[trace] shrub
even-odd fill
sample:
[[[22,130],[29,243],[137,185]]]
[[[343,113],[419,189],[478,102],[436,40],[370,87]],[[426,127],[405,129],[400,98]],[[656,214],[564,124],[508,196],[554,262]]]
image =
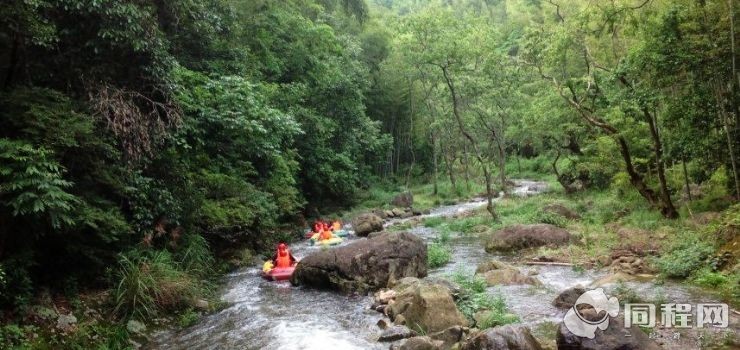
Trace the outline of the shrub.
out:
[[[476,276],[469,276],[461,272],[457,272],[452,277],[453,281],[460,286],[460,295],[456,301],[458,309],[470,320],[474,322],[474,315],[480,311],[490,311],[489,315],[481,324],[477,325],[478,328],[483,329],[501,325],[519,322],[519,318],[510,312],[503,297],[499,295],[493,296],[487,293],[487,284],[485,280]]]
[[[199,318],[199,314],[192,309],[193,308],[189,308],[179,315],[178,319],[178,323],[182,328],[186,328],[195,324]]]
[[[451,254],[450,249],[440,244],[433,243],[428,245],[427,255],[428,257],[428,266],[431,268],[438,268],[443,266],[449,262],[451,258]]]
[[[697,272],[694,278],[693,277],[693,282],[698,285],[710,288],[716,288],[727,284],[731,280],[726,276],[717,272],[713,272],[706,268],[704,268]]]
[[[169,252],[165,251],[156,251],[143,254],[136,252],[121,256],[119,261],[118,282],[113,294],[115,305],[114,311],[122,316],[143,319],[154,316],[161,310],[172,310],[185,305],[199,293],[199,286],[188,274],[178,269]]]
[[[535,214],[531,220],[536,223],[550,224],[556,226],[563,228],[567,226],[567,219],[559,215],[554,213],[541,211]]]
[[[423,223],[425,227],[434,228],[432,227],[437,227],[441,225],[445,222],[445,218],[441,217],[428,217],[430,218],[425,218]]]
[[[661,272],[669,277],[679,277],[683,278],[687,277],[694,271],[699,268],[708,256],[713,253],[714,249],[711,244],[701,239],[697,234],[692,232],[682,234],[682,237],[678,237],[664,254],[657,260],[657,264]]]

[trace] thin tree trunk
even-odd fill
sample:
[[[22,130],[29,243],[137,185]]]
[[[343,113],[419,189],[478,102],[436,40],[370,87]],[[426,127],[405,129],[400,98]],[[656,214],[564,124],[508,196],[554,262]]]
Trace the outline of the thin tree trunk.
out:
[[[499,166],[500,168],[499,173],[501,185],[501,189],[503,193],[504,197],[508,196],[508,187],[506,183],[505,164],[506,160],[505,151],[500,145],[499,148]]]
[[[728,147],[733,173],[735,189],[735,197],[740,199],[740,183],[738,175],[738,170],[737,159],[735,153],[734,147],[734,143],[733,139],[731,135],[732,131],[729,125],[729,118],[726,113],[722,113],[723,125],[725,133],[727,139]]]
[[[450,76],[446,66],[442,66],[441,68],[452,98],[453,106],[453,115],[454,115],[461,133],[470,143],[474,150],[476,157],[480,164],[484,174],[486,184],[487,204],[487,210],[494,219],[495,220],[499,220],[493,204],[493,193],[491,175],[488,166],[484,160],[472,135],[468,132],[463,123],[460,111],[460,105],[453,81]]]
[[[521,174],[521,169],[520,158],[519,151],[520,153],[520,148],[518,143],[517,142],[516,152],[516,156],[515,154],[517,164],[517,168],[518,174]]]
[[[668,218],[677,218],[678,214],[672,201],[665,176],[665,169],[663,157],[663,151],[662,144],[657,124],[655,113],[650,113],[648,109],[644,106],[643,113],[648,122],[652,139],[653,139],[654,150],[656,161],[656,169],[660,185],[661,207],[661,211],[664,216]]]
[[[740,84],[740,75],[737,70],[737,61],[735,46],[734,6],[735,0],[728,0],[729,8],[731,48],[732,64],[732,78],[730,86],[731,90],[731,101],[735,122],[737,123],[740,112],[740,103],[738,103],[738,93],[737,89]],[[724,121],[724,126],[729,148],[734,179],[735,189],[735,198],[740,198],[740,182],[738,172],[737,159],[735,155],[733,139],[731,135],[731,130],[729,126],[729,119],[725,114]]]
[[[693,200],[691,195],[690,184],[686,163],[685,156],[682,156],[682,163],[683,173],[685,181],[686,191],[685,190],[689,203]]]
[[[438,194],[438,155],[437,151],[438,147],[437,144],[437,140],[434,134],[432,132],[431,139],[432,137],[433,157],[433,194],[436,195]]]
[[[406,181],[406,186],[408,190],[410,184],[410,180],[415,164],[415,156],[413,144],[414,120],[414,111],[413,96],[413,90],[410,80],[409,83],[409,87],[410,113],[409,117],[410,121],[407,141],[410,154],[411,158],[411,162],[409,168],[407,172]]]
[[[467,147],[464,143],[463,146],[463,157],[461,158],[461,162],[463,166],[464,170],[464,177],[466,188],[467,191],[470,192],[470,182],[469,161],[469,156],[467,151]]]
[[[449,149],[448,147],[446,152],[443,148],[443,157],[445,161],[447,170],[451,185],[452,185],[454,193],[455,192],[457,192],[456,177],[455,177],[453,168],[454,158],[449,153]]]

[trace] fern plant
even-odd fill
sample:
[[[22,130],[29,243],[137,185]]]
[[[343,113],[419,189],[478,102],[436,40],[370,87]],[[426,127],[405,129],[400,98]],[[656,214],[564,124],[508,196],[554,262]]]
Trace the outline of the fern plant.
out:
[[[70,226],[74,224],[71,213],[75,206],[80,201],[77,197],[65,191],[74,184],[62,178],[63,169],[51,156],[51,152],[41,148],[37,148],[30,144],[5,138],[0,138],[0,205],[10,208],[13,216],[27,216],[44,217],[48,219],[53,228],[58,228],[65,224]]]

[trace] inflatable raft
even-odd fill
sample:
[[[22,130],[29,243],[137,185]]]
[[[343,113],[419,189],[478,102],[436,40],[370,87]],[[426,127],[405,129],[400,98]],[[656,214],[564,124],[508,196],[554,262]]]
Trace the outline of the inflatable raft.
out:
[[[276,267],[271,269],[268,271],[263,271],[261,276],[267,280],[274,281],[282,281],[290,279],[295,269],[296,264],[289,267],[281,268]]]
[[[345,230],[339,230],[337,231],[332,231],[333,235],[336,236],[341,237],[345,237],[349,235],[349,231]],[[311,231],[313,230],[309,230],[305,232],[305,238],[311,239],[318,233]]]
[[[310,240],[312,245],[323,245],[327,246],[340,244],[340,243],[344,240],[340,237],[335,236],[330,239],[320,240],[319,241],[318,236],[320,234],[314,234],[311,238]]]

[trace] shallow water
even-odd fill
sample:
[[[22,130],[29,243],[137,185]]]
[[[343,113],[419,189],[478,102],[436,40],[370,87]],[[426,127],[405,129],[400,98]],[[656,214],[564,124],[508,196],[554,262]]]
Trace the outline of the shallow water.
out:
[[[167,330],[154,334],[147,348],[154,349],[387,349],[389,344],[375,342],[380,332],[375,323],[383,316],[367,308],[372,301],[370,296],[349,296],[331,292],[291,286],[288,282],[268,282],[259,277],[259,267],[241,269],[226,276],[222,299],[228,306],[219,312],[205,317],[195,325],[180,331]],[[489,259],[508,261],[525,273],[535,269],[544,287],[518,286],[489,287],[489,293],[503,296],[513,313],[517,314],[523,322],[532,326],[546,321],[560,322],[565,312],[552,306],[551,301],[564,289],[577,285],[587,286],[607,273],[593,270],[578,271],[566,266],[529,266],[520,264],[511,256],[499,256],[486,253],[480,238],[453,234],[450,244],[453,252],[452,261],[444,267],[429,271],[430,276],[445,277],[459,271],[472,275],[477,265]],[[682,285],[667,283],[661,286],[650,283],[627,283],[638,295],[647,300],[661,299],[677,303],[715,302],[699,290]],[[467,203],[438,207],[422,217],[450,216],[485,206],[486,201],[480,198]],[[533,195],[546,189],[547,184],[519,179],[511,194],[522,196]],[[417,225],[409,230],[429,242],[437,237],[436,230]],[[292,246],[293,252],[299,259],[319,249],[304,242]],[[681,341],[668,341],[667,349],[679,348],[688,349],[695,348],[693,340],[689,341],[685,339]],[[351,235],[342,245],[358,238]],[[410,219],[392,220],[390,224],[402,222]],[[615,290],[613,286],[605,288],[609,292]]]

